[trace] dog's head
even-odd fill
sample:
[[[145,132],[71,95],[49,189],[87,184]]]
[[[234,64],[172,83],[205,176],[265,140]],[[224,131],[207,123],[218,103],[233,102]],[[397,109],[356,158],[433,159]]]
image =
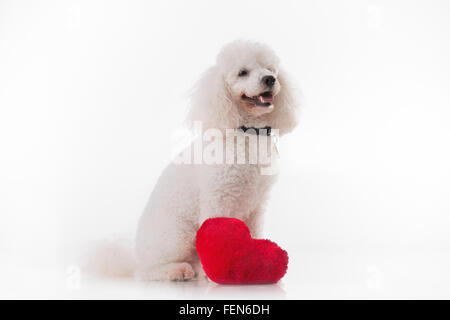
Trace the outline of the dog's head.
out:
[[[232,100],[239,107],[243,109],[242,112],[257,117],[267,113],[271,113],[274,109],[274,98],[280,91],[280,83],[278,80],[279,66],[278,59],[271,50],[259,44],[251,44],[244,42],[235,42],[225,47],[218,57],[217,62],[218,68],[224,79],[225,85],[228,89]]]
[[[235,129],[241,126],[254,127],[264,127],[269,126],[275,129],[279,129],[280,135],[291,131],[296,124],[296,113],[297,105],[292,89],[284,72],[280,68],[278,58],[270,48],[263,44],[246,41],[235,41],[225,46],[218,55],[216,65],[208,70],[199,83],[192,100],[190,119],[203,121],[203,128]]]

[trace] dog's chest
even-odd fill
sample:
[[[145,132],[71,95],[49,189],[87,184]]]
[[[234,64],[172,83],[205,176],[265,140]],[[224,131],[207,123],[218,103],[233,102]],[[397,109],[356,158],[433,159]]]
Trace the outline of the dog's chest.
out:
[[[239,209],[241,213],[250,212],[259,207],[266,199],[271,187],[275,181],[277,175],[262,175],[260,171],[261,168],[257,165],[230,165],[223,167],[223,178],[224,184],[222,187],[222,191],[227,190],[225,198],[229,200],[224,205]]]

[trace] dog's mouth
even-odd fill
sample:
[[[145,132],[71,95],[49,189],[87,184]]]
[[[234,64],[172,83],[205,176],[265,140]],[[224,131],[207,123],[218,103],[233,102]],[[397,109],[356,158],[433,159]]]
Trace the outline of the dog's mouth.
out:
[[[266,91],[256,96],[250,97],[245,94],[242,94],[241,98],[246,101],[251,103],[259,107],[269,107],[272,105],[274,96],[272,92],[270,91]]]

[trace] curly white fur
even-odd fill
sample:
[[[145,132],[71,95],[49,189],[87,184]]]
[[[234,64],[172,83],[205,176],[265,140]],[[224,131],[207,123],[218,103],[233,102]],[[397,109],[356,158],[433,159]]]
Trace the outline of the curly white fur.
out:
[[[164,171],[159,179],[139,222],[136,238],[137,278],[144,280],[185,280],[194,278],[196,274],[202,273],[202,268],[195,250],[195,240],[196,232],[204,220],[219,216],[236,217],[247,223],[254,237],[259,237],[262,226],[262,217],[269,190],[275,180],[275,175],[261,175],[259,164],[176,164],[172,163]],[[216,65],[210,68],[200,80],[192,98],[188,121],[200,120],[204,130],[215,127],[223,132],[227,129],[236,129],[242,126],[258,128],[268,126],[279,130],[280,135],[287,133],[295,127],[297,106],[293,91],[284,71],[279,67],[279,60],[271,49],[262,44],[246,41],[236,41],[225,46],[217,58]],[[276,79],[271,90],[274,99],[270,106],[263,107],[247,103],[243,99],[243,95],[250,97],[256,96],[267,90],[262,78],[269,75]],[[245,76],[239,75],[244,68],[246,72]]]

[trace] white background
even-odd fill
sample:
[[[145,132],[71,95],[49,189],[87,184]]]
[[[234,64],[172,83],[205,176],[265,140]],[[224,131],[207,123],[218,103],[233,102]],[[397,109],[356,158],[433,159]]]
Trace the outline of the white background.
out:
[[[450,298],[450,167],[450,3],[446,1],[145,1],[0,1],[0,297],[82,298],[99,297],[126,298],[220,298],[229,294],[237,298]],[[119,234],[132,237],[139,216],[161,170],[168,163],[186,111],[190,89],[224,44],[237,38],[258,40],[271,44],[304,93],[299,129],[281,140],[281,176],[273,192],[267,214],[265,234],[290,252],[289,274],[277,286],[223,287],[210,284],[139,284],[131,280],[111,281],[78,277],[76,253],[90,241]]]

